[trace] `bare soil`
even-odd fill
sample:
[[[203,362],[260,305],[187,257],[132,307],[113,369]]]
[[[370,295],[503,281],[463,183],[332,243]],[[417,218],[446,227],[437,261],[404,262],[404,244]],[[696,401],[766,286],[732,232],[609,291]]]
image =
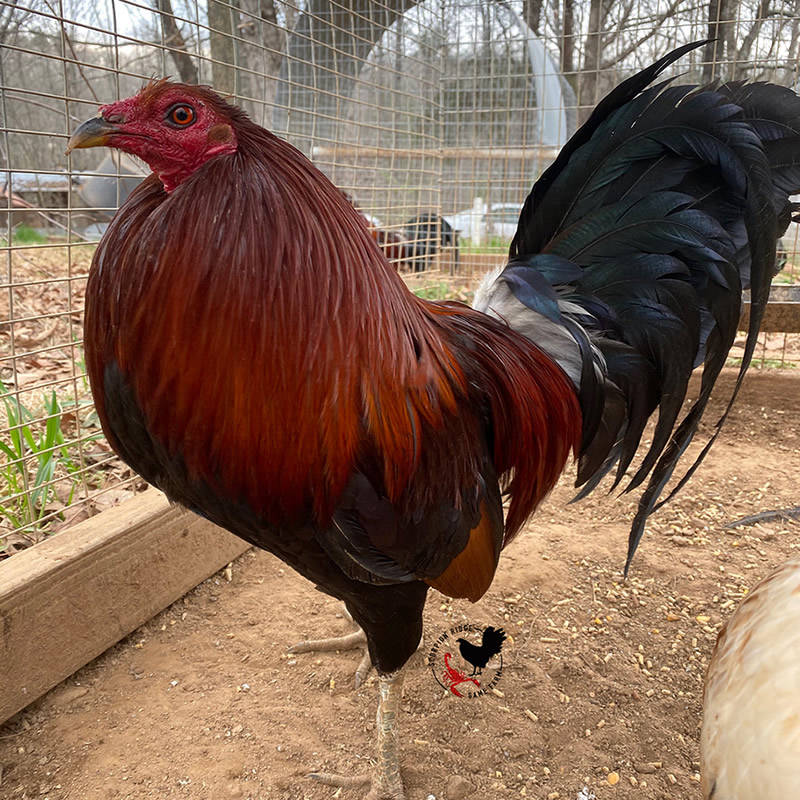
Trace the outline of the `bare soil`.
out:
[[[450,600],[432,591],[426,609],[426,647],[408,666],[401,724],[408,800],[475,798],[700,798],[698,741],[704,671],[718,631],[744,594],[799,545],[798,524],[785,519],[732,530],[724,525],[744,515],[800,504],[797,402],[800,374],[770,370],[751,373],[731,418],[706,463],[682,494],[653,518],[627,581],[620,574],[635,498],[597,496],[570,506],[570,482],[565,478],[525,531],[507,550],[492,588],[478,604]],[[146,798],[243,799],[361,798],[363,791],[319,786],[303,777],[311,767],[340,772],[364,772],[373,753],[375,677],[357,691],[351,686],[358,652],[287,655],[286,646],[300,638],[350,630],[339,606],[264,552],[249,552],[0,728],[1,797],[11,799],[142,800]],[[503,626],[509,634],[498,692],[474,699],[459,699],[442,691],[423,657],[439,634],[462,622]],[[729,389],[736,373],[728,371],[722,382]],[[713,422],[723,407],[718,403],[707,417]],[[106,602],[114,614],[112,591]]]

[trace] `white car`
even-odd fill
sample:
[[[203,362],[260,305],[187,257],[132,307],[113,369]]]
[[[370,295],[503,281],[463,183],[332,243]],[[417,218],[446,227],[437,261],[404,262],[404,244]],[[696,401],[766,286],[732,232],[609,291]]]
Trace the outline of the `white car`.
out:
[[[489,207],[485,204],[444,217],[454,230],[458,231],[461,237],[474,241],[480,241],[487,237],[495,236],[510,242],[516,231],[521,207],[518,203],[494,203]]]
[[[510,242],[516,232],[520,216],[521,206],[517,204],[507,203],[500,203],[498,204],[493,204],[487,215],[486,222],[486,226],[487,234],[497,236]]]

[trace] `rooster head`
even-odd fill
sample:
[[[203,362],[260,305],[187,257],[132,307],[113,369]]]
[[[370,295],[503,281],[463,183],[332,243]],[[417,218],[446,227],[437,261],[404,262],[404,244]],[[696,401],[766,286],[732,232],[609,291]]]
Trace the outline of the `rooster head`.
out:
[[[160,80],[147,84],[137,95],[100,107],[101,116],[89,120],[77,128],[68,142],[67,154],[74,149],[101,146],[113,147],[140,158],[148,164],[161,181],[166,191],[170,192],[211,158],[236,151],[238,145],[233,123],[243,113],[226,102],[209,88]]]

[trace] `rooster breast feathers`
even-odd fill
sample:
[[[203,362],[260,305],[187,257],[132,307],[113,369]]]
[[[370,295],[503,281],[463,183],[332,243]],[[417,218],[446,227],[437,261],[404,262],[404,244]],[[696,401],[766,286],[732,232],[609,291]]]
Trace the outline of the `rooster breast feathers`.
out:
[[[682,47],[620,85],[604,99],[535,185],[523,207],[507,266],[484,282],[476,297],[475,307],[503,319],[549,353],[569,375],[579,395],[583,417],[583,432],[577,484],[587,493],[615,466],[618,484],[636,453],[647,419],[657,407],[659,414],[651,445],[631,479],[629,489],[649,478],[630,534],[628,564],[642,533],[644,523],[693,435],[736,334],[743,289],[751,290],[752,313],[739,382],[749,364],[774,270],[776,241],[790,219],[789,194],[800,191],[800,99],[790,90],[767,84],[731,84],[709,87],[648,85],[663,69],[698,43]],[[704,364],[700,395],[675,428],[692,369]],[[673,494],[692,473],[710,442]]]

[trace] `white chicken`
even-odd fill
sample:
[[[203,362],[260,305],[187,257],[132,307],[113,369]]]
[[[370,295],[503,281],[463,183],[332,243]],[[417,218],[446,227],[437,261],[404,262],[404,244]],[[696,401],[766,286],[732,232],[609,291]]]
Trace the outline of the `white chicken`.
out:
[[[706,676],[701,748],[703,798],[709,800],[786,800],[797,795],[800,784],[800,557],[785,563],[761,582],[741,604],[720,633]]]

